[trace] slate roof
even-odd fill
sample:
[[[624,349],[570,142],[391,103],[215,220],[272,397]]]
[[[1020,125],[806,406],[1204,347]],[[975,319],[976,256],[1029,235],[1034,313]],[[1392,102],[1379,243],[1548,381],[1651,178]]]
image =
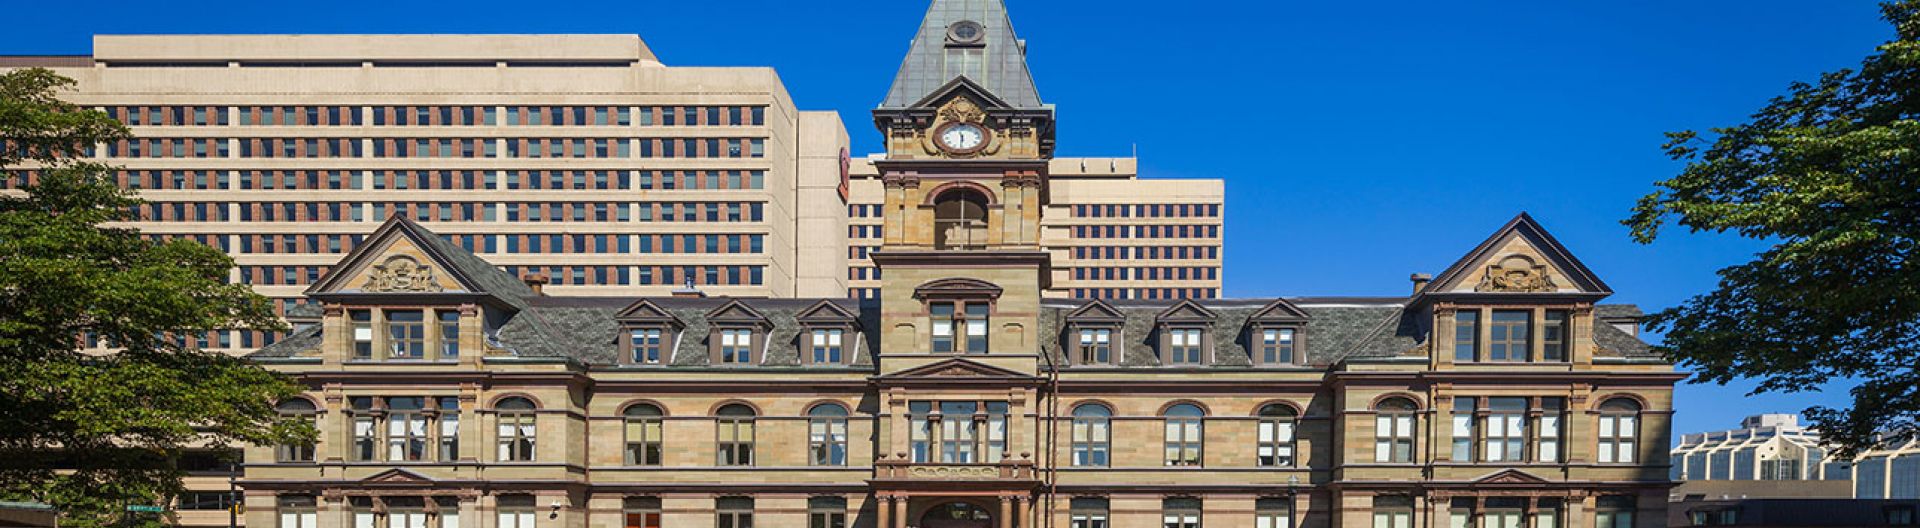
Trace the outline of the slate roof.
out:
[[[1025,44],[1015,34],[1003,0],[933,0],[881,108],[904,108],[912,106],[957,78],[964,76],[1013,107],[1028,109],[1044,107],[1029,71],[1025,58]],[[985,32],[980,47],[982,59],[975,68],[963,72],[959,65],[947,65],[947,36],[950,25],[964,20],[979,23]]]
[[[305,324],[299,326],[278,340],[247,355],[250,358],[284,358],[300,356],[309,352],[318,350],[321,345],[321,324]]]
[[[1307,361],[1311,366],[1328,366],[1353,357],[1398,356],[1418,346],[1423,338],[1418,332],[1416,319],[1404,316],[1400,299],[1361,298],[1341,299],[1328,299],[1350,303],[1296,304],[1311,317],[1302,332]],[[1252,366],[1245,333],[1249,319],[1273,299],[1214,299],[1195,301],[1218,317],[1209,327],[1211,342],[1215,345],[1213,366]],[[1156,366],[1160,364],[1155,353],[1157,316],[1179,301],[1167,300],[1108,300],[1125,317],[1120,344],[1122,355],[1121,366]],[[1066,315],[1088,302],[1079,300],[1048,301],[1042,315],[1042,335],[1061,337],[1043,342],[1043,348],[1061,364],[1066,364],[1065,344]]]
[[[623,327],[617,318],[624,309],[636,302],[637,298],[593,297],[532,297],[525,300],[530,304],[498,331],[498,341],[505,348],[521,356],[571,358],[589,364],[617,364],[620,358],[618,340]],[[709,366],[709,342],[711,330],[705,314],[732,301],[739,301],[764,315],[772,327],[768,335],[762,366],[800,366],[799,335],[802,329],[796,316],[821,301],[817,299],[732,298],[724,297],[701,298],[651,297],[646,299],[686,324],[678,331],[679,339],[667,362],[675,366]],[[860,316],[858,341],[852,347],[851,367],[870,366],[878,338],[877,311],[862,310],[859,301],[850,299],[832,299],[833,303]]]
[[[477,255],[430,231],[414,221],[403,216],[394,216],[398,221],[398,226],[428,246],[428,250],[444,258],[448,266],[455,268],[456,272],[474,282],[483,292],[492,294],[504,302],[517,307],[524,307],[523,299],[534,295],[533,290],[522,280],[493,265]]]

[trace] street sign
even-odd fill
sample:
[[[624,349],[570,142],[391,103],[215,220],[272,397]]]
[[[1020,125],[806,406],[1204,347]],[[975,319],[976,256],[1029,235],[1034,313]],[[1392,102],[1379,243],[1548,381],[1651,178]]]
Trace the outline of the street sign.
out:
[[[126,505],[126,511],[133,512],[144,512],[157,513],[166,511],[164,507],[151,505]]]

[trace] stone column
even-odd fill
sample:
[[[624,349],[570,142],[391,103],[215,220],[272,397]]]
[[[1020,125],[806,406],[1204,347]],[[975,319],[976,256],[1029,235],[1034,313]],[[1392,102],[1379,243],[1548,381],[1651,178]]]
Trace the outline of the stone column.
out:
[[[892,528],[891,518],[893,498],[889,495],[875,495],[876,510],[876,519],[875,528]]]
[[[1024,495],[1015,497],[1017,508],[1017,512],[1018,526],[1023,528],[1028,526],[1034,519],[1032,515],[1032,498]]]
[[[995,522],[999,528],[1013,528],[1012,512],[1012,505],[1013,497],[1009,495],[1002,495],[998,497],[999,499],[999,512]]]
[[[907,528],[907,523],[909,500],[909,496],[897,496],[895,499],[894,528]]]

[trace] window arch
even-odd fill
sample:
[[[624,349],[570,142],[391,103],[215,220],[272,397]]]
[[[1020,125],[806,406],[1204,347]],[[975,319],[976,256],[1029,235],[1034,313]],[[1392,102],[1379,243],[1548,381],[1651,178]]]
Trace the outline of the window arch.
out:
[[[972,186],[955,185],[936,194],[933,202],[935,219],[934,244],[936,249],[955,250],[984,249],[987,242],[988,229],[987,208],[990,201],[984,192]]]
[[[1635,463],[1638,459],[1637,452],[1640,414],[1643,409],[1639,401],[1626,397],[1614,397],[1603,402],[1599,407],[1599,442],[1598,463]]]
[[[625,464],[639,466],[662,465],[663,427],[664,412],[656,405],[649,403],[636,403],[629,406],[623,411],[625,439]]]
[[[291,421],[305,421],[317,428],[319,410],[311,400],[296,397],[281,401],[275,407],[278,414],[284,419]],[[311,443],[301,443],[297,444],[284,444],[277,447],[276,452],[276,460],[282,462],[312,462],[315,458],[315,445]]]
[[[848,432],[848,419],[849,413],[846,407],[837,403],[822,403],[809,410],[809,442],[810,464],[818,466],[844,466],[847,460]]]
[[[1294,467],[1296,463],[1295,447],[1297,411],[1293,406],[1282,403],[1270,403],[1261,407],[1257,413],[1260,419],[1257,440],[1257,462],[1260,467]]]
[[[534,461],[537,434],[536,423],[536,405],[529,399],[517,396],[497,400],[494,405],[496,413],[498,439],[497,460],[502,461]]]
[[[1204,410],[1192,403],[1180,403],[1168,407],[1163,413],[1165,421],[1165,466],[1198,466],[1202,463]]]
[[[1413,461],[1416,433],[1418,405],[1410,399],[1398,396],[1381,399],[1375,406],[1376,417],[1376,462],[1408,463]]]
[[[731,403],[723,406],[716,410],[718,455],[717,465],[728,466],[753,466],[756,412],[749,406],[739,403]]]
[[[1076,406],[1072,411],[1071,440],[1072,465],[1086,467],[1103,467],[1108,465],[1111,447],[1111,435],[1110,422],[1112,415],[1111,409],[1100,403],[1087,403]]]

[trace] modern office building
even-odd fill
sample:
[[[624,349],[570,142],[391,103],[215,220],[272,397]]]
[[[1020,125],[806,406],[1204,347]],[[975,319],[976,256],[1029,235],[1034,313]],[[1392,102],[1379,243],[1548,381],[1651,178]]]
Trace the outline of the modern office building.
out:
[[[1851,472],[1845,461],[1827,461],[1827,450],[1819,445],[1819,433],[1799,426],[1797,414],[1761,414],[1744,418],[1739,429],[1682,435],[1680,443],[1670,453],[1673,463],[1670,476],[1676,481],[1771,480],[1850,480]]]
[[[313,301],[292,312],[298,331],[248,357],[302,380],[309,392],[280,404],[285,414],[316,421],[323,434],[315,445],[248,448],[245,479],[248,525],[302,528],[870,527],[875,528],[1200,527],[1627,527],[1665,525],[1672,368],[1637,338],[1636,308],[1603,303],[1612,289],[1531,218],[1521,214],[1436,276],[1415,274],[1407,296],[1226,299],[1130,292],[1110,298],[1059,298],[1062,283],[1096,287],[1072,276],[1079,244],[1139,247],[1073,235],[1078,222],[1145,217],[1165,225],[1218,225],[1205,188],[1155,198],[1179,213],[1121,199],[1147,188],[1125,164],[1054,159],[1053,112],[1032,89],[1019,43],[998,0],[935,0],[889,97],[873,113],[888,150],[850,172],[848,205],[865,203],[875,247],[850,258],[877,271],[845,295],[778,298],[729,295],[697,285],[658,295],[583,295],[524,280],[411,217],[391,218],[349,250],[303,293]],[[1192,246],[1217,245],[1217,236],[1196,236]]]

